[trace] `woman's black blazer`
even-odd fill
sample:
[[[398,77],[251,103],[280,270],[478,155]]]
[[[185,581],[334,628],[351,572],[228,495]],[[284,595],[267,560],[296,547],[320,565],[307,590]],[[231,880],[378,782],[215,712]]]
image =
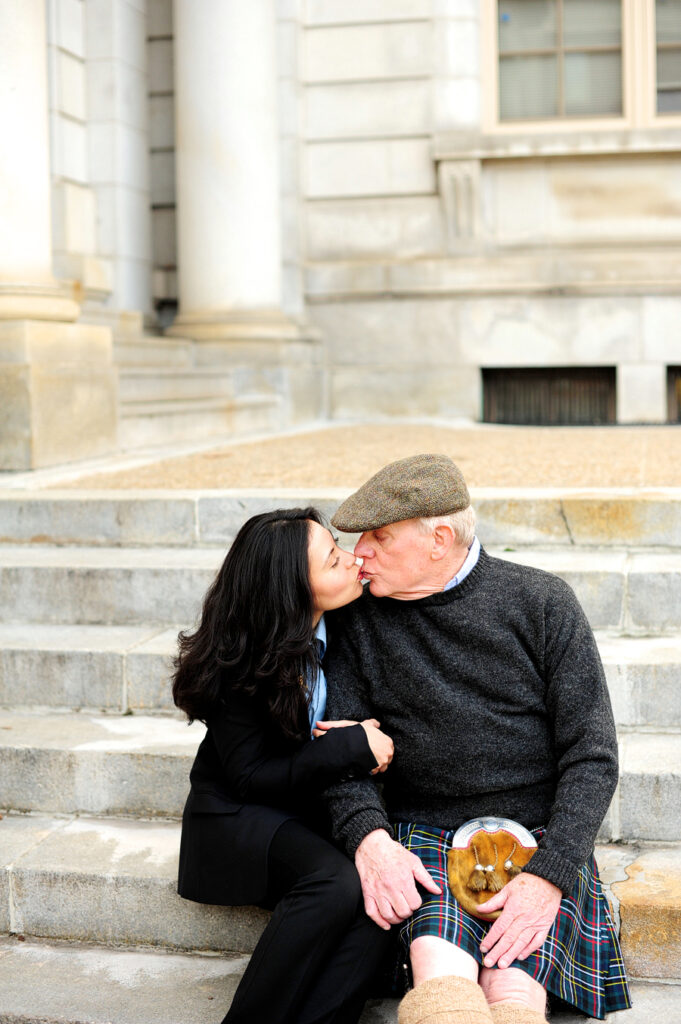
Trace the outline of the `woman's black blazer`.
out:
[[[332,729],[321,738],[291,745],[270,723],[266,714],[254,698],[232,691],[209,718],[207,732],[199,748],[190,775],[191,789],[183,814],[178,890],[182,897],[204,903],[224,905],[262,904],[267,888],[267,859],[269,844],[280,824],[293,816],[309,817],[323,814],[315,799],[331,783],[365,776],[377,765],[364,729],[359,725]]]

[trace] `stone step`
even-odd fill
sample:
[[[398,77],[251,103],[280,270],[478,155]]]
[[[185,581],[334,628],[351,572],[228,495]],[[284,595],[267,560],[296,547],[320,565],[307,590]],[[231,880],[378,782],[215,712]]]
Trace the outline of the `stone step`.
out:
[[[188,776],[194,754],[205,730],[197,721],[190,728],[178,717],[74,713],[0,712],[0,807],[27,812],[43,812],[180,817],[188,789]],[[681,841],[681,732],[629,732],[620,737],[620,784],[601,832],[601,839]]]
[[[176,651],[179,626],[164,630],[157,627],[25,624],[21,625],[0,625],[0,706],[9,707],[41,706],[48,708],[126,711],[168,711],[173,709],[169,683],[172,659]]]
[[[206,729],[200,722],[189,725],[179,717],[152,717],[141,715],[111,715],[15,713],[0,713],[0,807],[25,811],[176,817],[180,815],[189,789],[189,773],[196,750]]]
[[[200,602],[222,560],[223,552],[218,549],[147,548],[23,547],[0,547],[0,619],[6,622],[27,622],[135,625],[152,623],[192,622],[200,609]]]
[[[605,634],[596,634],[608,684],[617,726],[636,726],[646,725],[661,728],[681,728],[681,635],[670,637],[615,637]]]
[[[170,367],[183,368],[191,368],[193,363],[193,343],[186,339],[147,335],[126,337],[122,335],[115,338],[113,346],[113,361],[119,368],[144,366],[165,369]]]
[[[10,815],[0,821],[0,931],[38,938],[93,943],[100,945],[135,944],[182,950],[251,953],[269,915],[252,907],[227,908],[202,905],[183,900],[175,893],[180,828],[178,823],[108,819]],[[599,845],[596,854],[605,890],[611,902],[615,922],[620,929],[625,960],[633,977],[681,981],[681,848],[677,845]]]
[[[10,936],[0,939],[0,1019],[11,1024],[42,1024],[57,1020],[64,1024],[204,1024],[226,1013],[247,961],[246,957],[189,954],[145,949],[111,949],[82,944],[50,943],[36,940],[20,941]],[[638,982],[632,986],[633,1009],[609,1015],[609,1024],[649,1024],[650,1020],[676,1024],[680,1019],[681,985]],[[359,1024],[397,1024],[397,999],[368,1000]],[[572,1024],[594,1020],[571,1013],[558,1012],[551,1017],[552,1024]]]
[[[169,683],[180,624],[164,630],[158,627],[36,624],[0,625],[0,706],[11,708],[38,706],[66,709],[165,712],[173,709]],[[655,727],[660,729],[681,728],[681,633],[671,637],[622,637],[599,633],[597,638],[607,678],[616,722],[622,728]]]
[[[0,621],[17,622],[132,624],[193,622],[207,587],[224,554],[220,549],[43,547],[24,545],[0,545]],[[541,568],[563,577],[574,589],[594,629],[611,630],[628,634],[672,633],[681,631],[681,553],[622,552],[603,549],[572,549],[506,551],[491,548],[489,553]]]
[[[139,368],[122,368],[119,374],[119,400],[122,405],[141,402],[178,401],[224,397],[231,398],[235,393],[233,373],[204,368],[161,369],[157,368],[141,367]]]
[[[280,401],[278,395],[266,394],[262,395],[241,395],[237,397],[198,398],[169,401],[128,401],[121,406],[118,437],[120,450],[131,450],[142,447],[216,437],[231,437],[271,431],[281,427]]]
[[[346,488],[328,489],[275,488],[204,491],[116,491],[44,490],[0,492],[0,543],[45,543],[93,545],[199,545],[229,543],[247,517],[270,508],[315,505],[329,518],[350,491]],[[517,548],[530,546],[585,547],[681,548],[681,491],[675,488],[664,492],[618,492],[609,490],[585,492],[530,490],[510,493],[507,489],[481,489],[471,492],[479,521],[478,533],[484,545]]]

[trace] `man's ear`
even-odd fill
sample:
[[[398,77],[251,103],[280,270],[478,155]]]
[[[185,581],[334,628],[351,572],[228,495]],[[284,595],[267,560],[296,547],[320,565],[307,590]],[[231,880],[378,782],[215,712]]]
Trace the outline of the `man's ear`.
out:
[[[447,556],[456,542],[454,531],[450,525],[440,524],[433,529],[431,549],[431,559],[437,561]]]

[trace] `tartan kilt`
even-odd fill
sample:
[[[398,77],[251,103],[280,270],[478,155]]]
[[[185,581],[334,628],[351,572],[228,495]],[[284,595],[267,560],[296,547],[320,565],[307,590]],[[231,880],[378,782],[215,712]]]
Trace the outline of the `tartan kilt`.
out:
[[[621,951],[606,899],[603,894],[595,860],[592,855],[581,869],[572,892],[562,899],[555,922],[544,944],[524,961],[516,960],[511,966],[522,969],[546,988],[549,995],[601,1021],[607,1013],[631,1007],[631,1003]],[[413,939],[426,935],[438,936],[452,942],[475,958],[482,965],[481,941],[492,924],[469,915],[455,899],[449,887],[447,873],[447,855],[455,832],[421,825],[395,823],[395,837],[406,849],[417,855],[442,890],[441,897],[419,887],[424,902],[400,928],[400,938],[407,951]],[[543,836],[545,828],[531,830],[537,841]]]

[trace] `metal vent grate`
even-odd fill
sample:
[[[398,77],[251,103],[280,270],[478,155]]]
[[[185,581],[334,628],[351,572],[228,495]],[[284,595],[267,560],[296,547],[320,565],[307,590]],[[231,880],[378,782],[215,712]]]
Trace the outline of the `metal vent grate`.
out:
[[[681,366],[670,366],[667,370],[668,400],[668,421],[671,423],[681,423]]]
[[[529,425],[593,425],[614,424],[616,420],[616,372],[614,367],[595,367],[583,368],[557,368],[483,369],[483,421],[491,423]]]

